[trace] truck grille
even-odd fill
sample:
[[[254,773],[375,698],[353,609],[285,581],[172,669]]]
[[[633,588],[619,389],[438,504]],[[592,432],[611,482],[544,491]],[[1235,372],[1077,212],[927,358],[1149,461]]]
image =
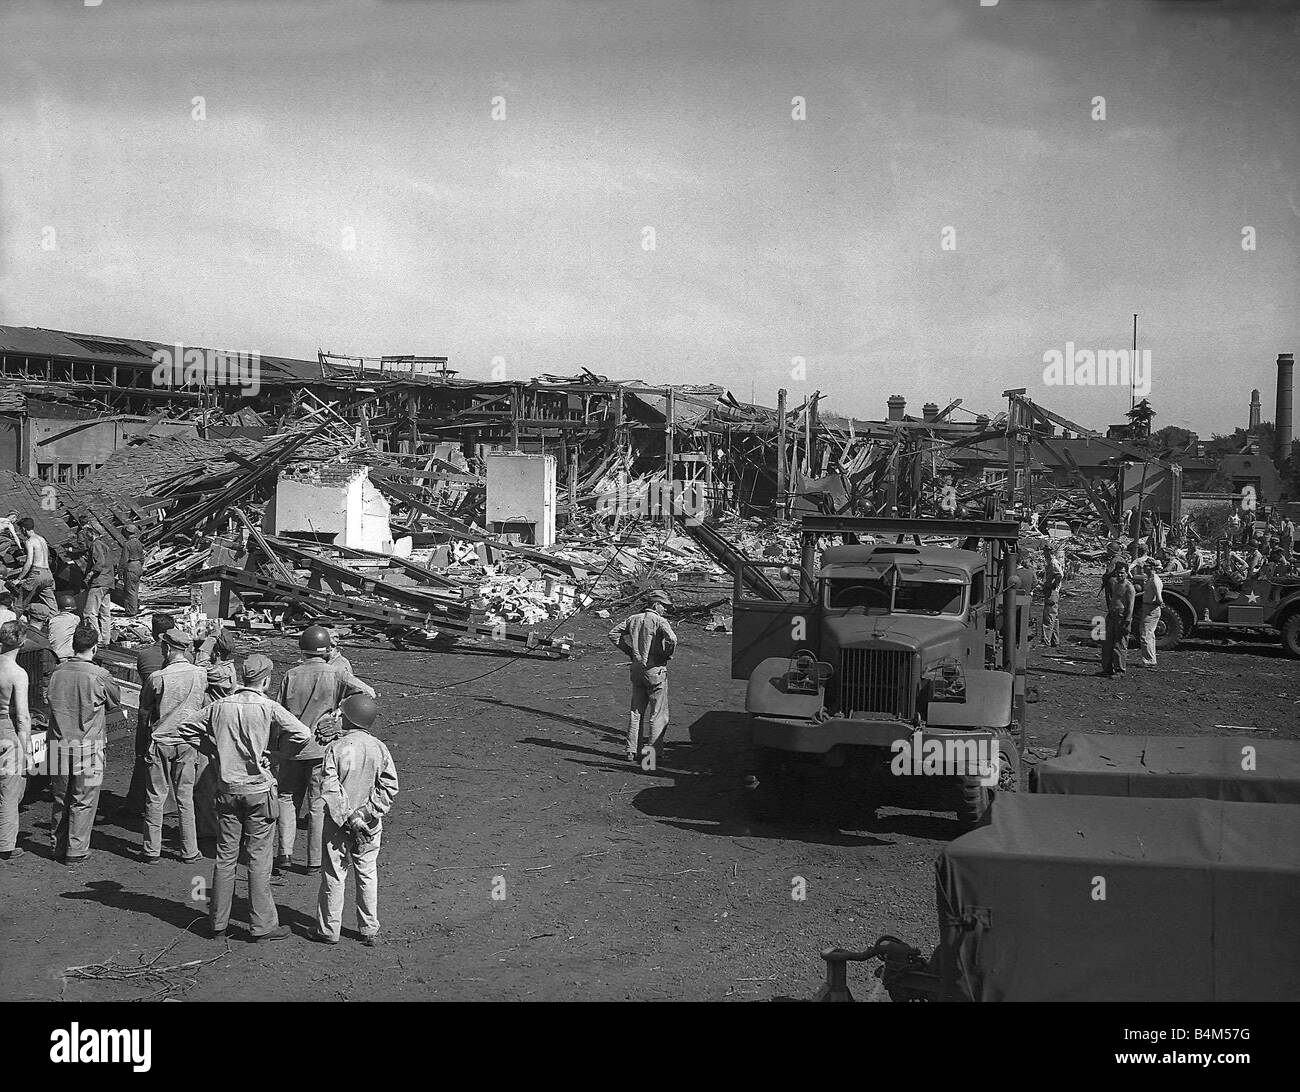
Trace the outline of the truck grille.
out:
[[[857,713],[887,714],[902,720],[911,720],[915,711],[915,691],[912,668],[914,655],[908,651],[873,649],[844,649],[841,653],[839,676],[839,708],[847,717]]]

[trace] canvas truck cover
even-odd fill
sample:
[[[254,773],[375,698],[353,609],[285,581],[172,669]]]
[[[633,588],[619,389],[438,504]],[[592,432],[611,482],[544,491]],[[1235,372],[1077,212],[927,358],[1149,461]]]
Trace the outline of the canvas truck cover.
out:
[[[1280,1001],[1300,999],[1300,806],[1187,799],[1155,799],[1015,793],[997,796],[990,824],[952,841],[937,861],[937,896],[940,930],[939,969],[949,997],[989,1001]]]
[[[1032,781],[1036,792],[1104,796],[1156,797],[1199,797],[1222,800],[1300,805],[1300,742],[1234,737],[1122,737],[1072,732],[1063,739],[1056,758],[1038,763]]]

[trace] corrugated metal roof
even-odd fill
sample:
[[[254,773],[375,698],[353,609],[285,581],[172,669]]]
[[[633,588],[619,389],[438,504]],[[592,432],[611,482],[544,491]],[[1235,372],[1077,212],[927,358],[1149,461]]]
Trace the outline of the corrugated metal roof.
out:
[[[153,367],[152,355],[155,351],[174,349],[176,342],[164,342],[25,327],[0,326],[0,354],[82,360],[144,369]],[[263,368],[262,381],[320,379],[321,369],[318,361],[279,357],[258,352],[258,357]],[[183,343],[186,349],[194,348],[210,351],[214,348]],[[239,352],[257,351],[227,347],[224,351]]]

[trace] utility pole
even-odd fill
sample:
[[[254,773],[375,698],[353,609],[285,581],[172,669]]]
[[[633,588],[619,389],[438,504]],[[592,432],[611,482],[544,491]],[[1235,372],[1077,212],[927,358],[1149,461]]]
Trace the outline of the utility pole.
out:
[[[1136,407],[1135,394],[1137,359],[1137,336],[1138,316],[1135,312],[1133,316],[1133,328],[1132,355],[1130,361],[1130,384],[1131,388],[1130,411]]]
[[[778,432],[776,476],[777,480],[776,500],[779,512],[783,514],[785,505],[787,488],[786,475],[786,412],[787,390],[782,388],[778,390]]]

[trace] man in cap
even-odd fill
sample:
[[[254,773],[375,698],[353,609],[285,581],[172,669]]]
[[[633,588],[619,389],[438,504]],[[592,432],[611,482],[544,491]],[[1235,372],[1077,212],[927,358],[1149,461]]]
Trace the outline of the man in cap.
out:
[[[144,548],[133,528],[128,526],[123,529],[124,541],[120,551],[119,564],[121,575],[122,606],[126,614],[133,616],[139,614],[139,592],[144,563]]]
[[[25,558],[16,582],[23,591],[21,609],[35,600],[42,602],[50,614],[57,609],[54,591],[54,579],[50,559],[50,549],[46,539],[35,530],[34,520],[30,517],[24,517],[16,522],[24,540]]]
[[[339,667],[346,671],[349,675],[353,674],[352,665],[346,656],[342,653],[337,632],[332,628],[326,628],[330,638],[330,652],[328,656],[328,661],[331,665]]]
[[[295,847],[297,819],[300,809],[308,813],[307,875],[318,875],[321,869],[324,805],[321,795],[321,777],[324,746],[312,739],[305,747],[282,750],[279,757],[278,786],[280,805],[278,824],[279,847],[275,862],[276,873],[280,874],[291,867]],[[323,626],[311,625],[304,630],[298,641],[305,660],[285,673],[279,693],[279,702],[301,721],[314,728],[326,714],[332,714],[345,698],[358,694],[375,697],[374,690],[353,676],[350,671],[328,662],[331,645],[330,633]]]
[[[181,859],[189,864],[200,860],[195,819],[194,790],[197,774],[198,752],[181,732],[181,726],[194,721],[207,701],[207,671],[186,659],[186,653],[192,646],[191,634],[174,628],[162,636],[167,649],[165,666],[152,674],[140,691],[139,720],[149,727],[150,739],[145,761],[148,773],[141,859],[149,865],[160,861],[164,810],[169,789],[176,800],[181,843]]]
[[[54,857],[72,868],[84,862],[88,854],[103,778],[106,743],[106,712],[122,707],[118,684],[108,671],[93,662],[100,636],[93,626],[83,623],[73,634],[73,657],[56,668],[49,679],[48,698],[50,709],[48,739],[52,799],[51,839]]]
[[[607,638],[630,660],[631,694],[626,749],[628,761],[639,761],[644,744],[653,751],[660,746],[669,721],[667,666],[676,650],[677,640],[675,633],[662,613],[671,601],[661,589],[648,594],[644,611],[631,616],[610,631]]]
[[[1106,606],[1105,630],[1101,656],[1101,675],[1105,677],[1124,674],[1127,666],[1127,643],[1133,617],[1135,600],[1135,589],[1129,578],[1129,559],[1125,554],[1118,554],[1110,571],[1103,580],[1103,594]]]
[[[26,626],[15,618],[0,624],[0,862],[22,857],[26,851],[17,846],[20,825],[19,808],[26,788],[31,724],[28,699],[28,675],[15,661],[24,641]]]
[[[209,907],[211,937],[224,938],[229,923],[237,863],[242,843],[247,847],[251,937],[256,941],[286,939],[290,929],[278,926],[278,915],[271,889],[271,870],[275,844],[276,782],[271,772],[270,756],[284,740],[301,746],[312,738],[310,729],[265,693],[274,667],[269,658],[257,653],[246,658],[241,670],[242,684],[233,693],[203,708],[196,721],[178,727],[185,741],[202,745],[217,766],[218,791],[216,803],[220,829]]]
[[[127,795],[126,810],[143,815],[149,781],[149,773],[147,762],[151,744],[151,729],[144,719],[138,716],[134,747],[135,761]],[[143,647],[136,653],[136,678],[142,687],[152,674],[162,669],[166,663],[166,646],[162,635],[177,627],[173,614],[157,612],[152,615],[151,622],[154,643]]]
[[[112,615],[111,592],[114,586],[114,558],[106,537],[102,532],[98,533],[88,524],[83,530],[83,538],[89,549],[86,574],[87,593],[84,611],[85,619],[96,626],[102,643],[106,644],[112,640]]]
[[[362,694],[345,699],[339,709],[342,733],[326,746],[323,760],[322,791],[325,807],[323,846],[323,867],[313,939],[326,943],[338,944],[349,867],[355,874],[357,920],[363,943],[370,948],[379,944],[377,859],[380,847],[383,816],[388,813],[399,788],[395,766],[387,746],[368,731],[378,712],[375,700]]]
[[[72,636],[82,620],[76,609],[76,596],[68,591],[60,591],[56,596],[58,611],[51,617],[48,627],[48,636],[54,656],[60,664],[73,657]]]

